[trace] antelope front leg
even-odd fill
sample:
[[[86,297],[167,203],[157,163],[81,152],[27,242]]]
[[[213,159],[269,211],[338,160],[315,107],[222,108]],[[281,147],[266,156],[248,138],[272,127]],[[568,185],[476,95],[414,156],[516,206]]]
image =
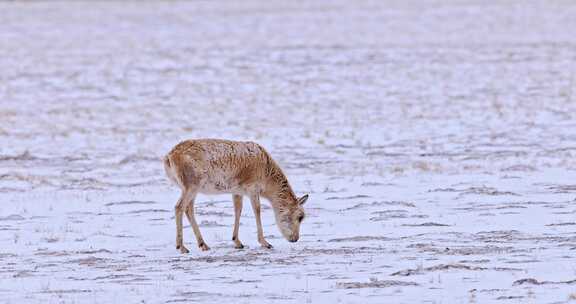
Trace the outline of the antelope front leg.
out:
[[[235,244],[235,248],[240,249],[244,248],[243,244],[241,242],[238,237],[239,226],[240,222],[240,218],[242,210],[242,196],[240,195],[233,195],[235,217],[233,235],[232,240],[233,240]]]
[[[186,211],[185,211],[188,219],[192,227],[197,240],[198,247],[203,251],[206,251],[210,249],[206,244],[204,241],[197,223],[195,219],[194,210],[194,201],[196,194],[194,193],[195,194],[190,194],[188,198],[188,203],[186,206]]]
[[[187,253],[189,252],[187,248],[183,246],[183,234],[182,219],[184,200],[184,194],[183,192],[175,207],[176,232],[176,249],[181,251],[179,252],[183,253]]]
[[[262,247],[269,249],[273,248],[272,247],[264,238],[261,220],[261,207],[259,197],[258,195],[252,195],[251,198],[252,209],[253,209],[256,220],[257,226],[257,230],[258,240]]]

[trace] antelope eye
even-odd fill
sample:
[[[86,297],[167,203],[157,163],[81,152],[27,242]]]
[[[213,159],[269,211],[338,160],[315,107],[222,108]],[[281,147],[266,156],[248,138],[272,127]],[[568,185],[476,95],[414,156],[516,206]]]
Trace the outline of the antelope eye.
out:
[[[298,219],[300,223],[301,222],[302,222],[304,218],[304,215],[300,215]]]

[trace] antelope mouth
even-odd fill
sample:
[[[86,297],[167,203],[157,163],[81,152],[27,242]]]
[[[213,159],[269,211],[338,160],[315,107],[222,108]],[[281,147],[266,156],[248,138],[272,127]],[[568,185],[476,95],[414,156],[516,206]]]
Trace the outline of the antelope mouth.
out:
[[[298,238],[289,238],[288,241],[292,243],[299,241],[298,240]]]

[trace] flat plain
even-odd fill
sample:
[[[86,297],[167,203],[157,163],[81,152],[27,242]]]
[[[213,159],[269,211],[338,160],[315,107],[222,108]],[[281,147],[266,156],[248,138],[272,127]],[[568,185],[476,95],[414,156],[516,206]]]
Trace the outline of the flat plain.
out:
[[[565,303],[576,299],[576,34],[576,3],[569,1],[252,1],[0,2],[0,303],[173,303],[182,302],[283,303]],[[248,248],[236,251],[232,243],[233,205],[229,196],[199,196],[196,203],[197,219],[211,252],[201,252],[195,245],[191,228],[185,224],[184,239],[191,252],[182,256],[175,248],[174,206],[180,191],[165,178],[160,158],[180,140],[205,137],[256,141],[265,146],[282,166],[298,194],[310,193],[300,241],[292,245],[280,236],[269,207],[263,209],[264,231],[274,250],[259,249],[250,203],[245,205],[239,237]]]

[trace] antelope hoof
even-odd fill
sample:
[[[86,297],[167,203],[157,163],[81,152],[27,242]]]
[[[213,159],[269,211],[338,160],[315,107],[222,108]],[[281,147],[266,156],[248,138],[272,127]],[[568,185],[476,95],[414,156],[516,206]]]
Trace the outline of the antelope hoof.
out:
[[[265,241],[264,240],[261,244],[262,247],[266,249],[272,249],[273,247],[272,245]]]
[[[189,250],[185,247],[182,245],[180,247],[179,245],[179,249],[178,246],[177,249],[181,250],[180,251],[181,254],[185,254],[189,253]]]
[[[203,251],[207,251],[211,249],[203,242],[198,245],[198,247]]]
[[[235,248],[238,249],[244,249],[244,245],[243,244],[239,242],[240,243],[235,244]]]

